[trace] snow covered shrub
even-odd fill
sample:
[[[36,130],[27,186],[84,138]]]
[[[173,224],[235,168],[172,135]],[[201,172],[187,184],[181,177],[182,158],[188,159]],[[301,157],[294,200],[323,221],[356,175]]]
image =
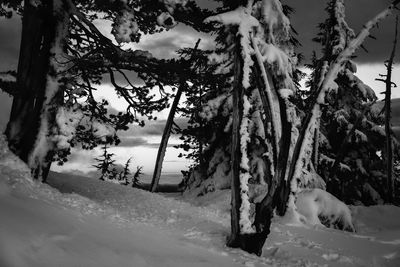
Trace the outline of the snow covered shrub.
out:
[[[304,189],[298,195],[295,204],[299,213],[304,216],[306,222],[312,225],[323,225],[352,232],[356,232],[352,222],[352,218],[350,210],[344,203],[326,191],[319,189]]]

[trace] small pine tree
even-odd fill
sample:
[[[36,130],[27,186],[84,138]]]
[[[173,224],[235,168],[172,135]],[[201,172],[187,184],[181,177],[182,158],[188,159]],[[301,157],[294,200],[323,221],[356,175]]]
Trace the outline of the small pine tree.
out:
[[[129,167],[130,167],[131,159],[133,158],[129,158],[126,162],[123,171],[119,173],[119,180],[122,181],[122,185],[128,185],[129,183],[128,177],[131,173]]]
[[[141,178],[139,177],[143,174],[142,171],[143,167],[142,166],[138,166],[136,171],[132,179],[132,187],[138,187],[138,186],[140,182],[139,178]]]
[[[117,174],[116,171],[114,162],[116,161],[111,158],[115,155],[112,153],[108,153],[107,148],[108,148],[107,144],[104,144],[102,148],[103,152],[103,154],[99,157],[94,159],[99,163],[95,165],[92,165],[101,172],[100,180],[112,179],[116,177]]]

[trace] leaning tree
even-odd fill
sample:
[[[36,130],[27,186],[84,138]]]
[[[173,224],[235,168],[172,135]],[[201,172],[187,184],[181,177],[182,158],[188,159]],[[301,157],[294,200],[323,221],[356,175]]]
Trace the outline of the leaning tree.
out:
[[[0,86],[13,96],[12,110],[6,132],[10,149],[29,165],[35,178],[45,180],[52,160],[65,161],[71,146],[80,144],[85,148],[90,149],[101,143],[119,143],[114,131],[126,129],[129,123],[136,122],[142,125],[141,117],[152,118],[151,113],[167,106],[167,94],[164,90],[165,85],[173,85],[178,81],[179,65],[173,60],[168,61],[156,59],[148,51],[125,49],[120,44],[139,42],[142,35],[155,33],[175,26],[180,21],[196,28],[209,12],[202,12],[195,3],[182,0],[157,0],[135,1],[113,0],[78,1],[70,0],[33,1],[3,0],[0,7],[0,15],[9,17],[14,9],[22,18],[22,33],[18,69],[10,74],[15,74],[15,81],[0,81]],[[97,101],[93,93],[104,78],[108,80],[117,94],[126,100],[128,106],[125,112],[114,114],[107,112],[107,101]],[[99,19],[112,22],[112,33],[115,40],[108,39],[95,22]],[[160,93],[155,97],[155,87]],[[131,81],[137,75],[136,82]]]

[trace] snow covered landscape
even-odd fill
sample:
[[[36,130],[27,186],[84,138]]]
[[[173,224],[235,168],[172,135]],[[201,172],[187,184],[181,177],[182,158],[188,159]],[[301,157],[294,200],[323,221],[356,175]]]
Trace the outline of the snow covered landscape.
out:
[[[201,267],[246,266],[336,266],[399,267],[400,263],[400,94],[395,88],[400,81],[400,69],[398,65],[399,14],[400,0],[306,0],[82,0],[2,0],[0,4],[0,172],[0,267],[106,266]]]
[[[1,136],[0,173],[0,203],[1,207],[0,242],[0,266],[182,266],[382,266],[397,266],[400,262],[400,208],[388,205],[365,207],[351,207],[356,233],[351,233],[327,228],[323,226],[297,225],[289,218],[277,218],[272,225],[272,232],[263,250],[263,256],[259,258],[236,249],[230,249],[225,246],[225,239],[229,231],[229,207],[226,195],[212,196],[212,201],[206,199],[193,203],[179,195],[159,195],[90,178],[51,174],[48,186],[31,180],[29,168],[7,149]]]

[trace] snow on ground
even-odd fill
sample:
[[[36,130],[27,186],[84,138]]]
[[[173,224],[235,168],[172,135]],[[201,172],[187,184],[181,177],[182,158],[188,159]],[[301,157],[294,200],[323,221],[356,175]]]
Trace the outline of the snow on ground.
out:
[[[148,222],[144,213],[121,214],[110,206],[98,203],[76,194],[62,194],[47,185],[32,182],[29,177],[29,170],[14,156],[6,151],[4,143],[0,141],[0,208],[1,212],[0,229],[0,267],[17,266],[124,266],[241,266],[226,254],[209,247],[196,245],[183,235],[179,235],[175,232],[166,231],[149,223],[139,223],[139,221]],[[133,203],[122,202],[126,205],[139,205],[138,200],[146,200],[142,207],[146,208],[162,202],[153,202],[151,198],[143,199],[139,198]],[[103,183],[113,189],[107,192],[118,193],[118,189],[124,187]],[[96,182],[89,185],[96,185],[97,180],[91,179]],[[121,198],[127,195],[125,191]],[[162,211],[158,215],[163,216]],[[149,210],[148,215],[153,211]],[[165,218],[173,219],[169,216]],[[116,196],[107,196],[112,198]]]
[[[351,207],[357,233],[344,232],[319,226],[290,226],[279,218],[275,219],[261,258],[246,253],[239,250],[225,247],[225,239],[229,232],[229,192],[214,192],[205,197],[190,201],[178,195],[169,196],[151,193],[90,178],[53,173],[48,182],[62,193],[47,185],[31,182],[28,169],[4,148],[0,137],[0,266],[184,266],[364,266],[400,266],[400,208],[391,206],[359,207]]]

